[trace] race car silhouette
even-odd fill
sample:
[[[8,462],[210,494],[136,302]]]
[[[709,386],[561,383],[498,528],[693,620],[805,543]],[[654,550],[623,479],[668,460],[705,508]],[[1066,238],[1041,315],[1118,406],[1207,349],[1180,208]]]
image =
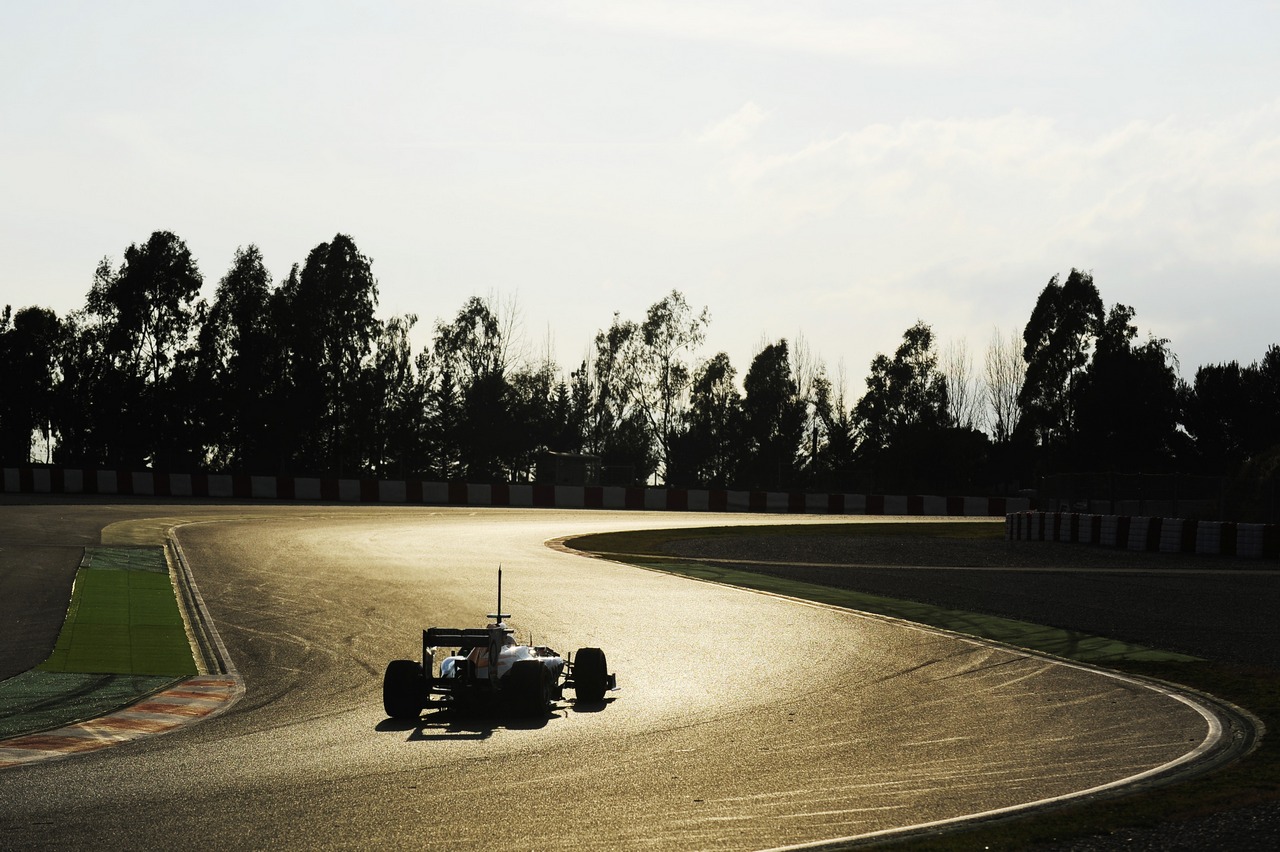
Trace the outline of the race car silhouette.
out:
[[[486,617],[493,620],[483,628],[428,628],[423,631],[421,662],[401,659],[389,662],[383,677],[383,706],[388,717],[400,720],[416,720],[429,708],[450,709],[461,713],[496,707],[523,716],[546,716],[554,701],[564,699],[563,689],[573,688],[577,705],[602,702],[606,692],[617,688],[616,675],[608,673],[605,653],[599,648],[584,647],[567,659],[549,647],[518,644],[501,606],[502,569],[498,571],[498,610]],[[447,651],[436,668],[436,654],[443,649]]]

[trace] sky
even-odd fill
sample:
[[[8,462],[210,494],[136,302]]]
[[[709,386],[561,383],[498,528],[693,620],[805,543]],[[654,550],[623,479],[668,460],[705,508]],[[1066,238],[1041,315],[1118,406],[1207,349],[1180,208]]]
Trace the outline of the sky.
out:
[[[52,307],[59,315],[82,308],[97,264],[162,229],[179,235],[197,259],[210,299],[238,247],[257,244],[275,281],[336,233],[349,234],[371,262],[379,288],[378,315],[417,314],[416,344],[475,295],[514,309],[530,356],[550,352],[567,373],[616,314],[635,321],[673,289],[711,315],[700,358],[725,350],[741,376],[764,343],[799,339],[857,399],[876,353],[891,354],[918,319],[932,326],[941,348],[964,343],[978,368],[994,332],[1019,336],[1046,282],[1075,268],[1090,271],[1105,303],[1131,305],[1141,337],[1166,338],[1188,380],[1200,364],[1257,361],[1280,337],[1280,9],[1278,2],[971,2],[588,2],[2,2],[0,23],[0,305]]]

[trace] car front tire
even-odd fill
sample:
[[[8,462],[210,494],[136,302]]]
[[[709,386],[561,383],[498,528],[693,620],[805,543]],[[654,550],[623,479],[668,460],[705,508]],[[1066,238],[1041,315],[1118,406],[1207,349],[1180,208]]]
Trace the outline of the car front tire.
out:
[[[600,648],[583,648],[578,650],[573,660],[573,676],[577,700],[586,703],[597,703],[602,701],[608,688],[608,677],[605,653]]]

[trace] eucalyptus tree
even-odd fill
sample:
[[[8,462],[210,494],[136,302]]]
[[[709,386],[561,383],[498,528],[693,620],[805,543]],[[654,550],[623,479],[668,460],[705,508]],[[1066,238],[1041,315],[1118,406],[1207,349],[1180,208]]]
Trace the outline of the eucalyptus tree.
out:
[[[52,399],[53,447],[52,456],[55,463],[68,467],[91,468],[104,465],[112,458],[111,443],[113,421],[107,415],[116,412],[113,382],[115,370],[108,370],[100,328],[89,321],[83,312],[72,312],[63,318],[55,353],[57,380]]]
[[[612,434],[619,424],[631,418],[637,408],[626,364],[625,350],[634,347],[633,339],[638,335],[638,327],[633,321],[623,320],[616,311],[609,328],[597,332],[589,356],[576,374],[583,393],[591,401],[585,427],[585,444],[589,452],[604,455]]]
[[[788,488],[797,483],[800,447],[805,423],[806,403],[800,396],[797,382],[792,372],[787,341],[782,339],[775,343],[767,345],[755,356],[744,378],[742,464],[739,472],[747,485],[760,488]]]
[[[284,409],[296,437],[294,460],[297,467],[310,472],[333,471],[340,475],[360,473],[365,467],[360,439],[365,426],[360,420],[368,413],[361,405],[362,375],[381,327],[374,315],[378,293],[369,258],[360,253],[351,237],[339,233],[330,242],[318,244],[309,254],[300,271],[296,265],[273,299],[273,313],[287,348],[286,365],[288,385]]]
[[[873,478],[872,487],[884,490],[910,491],[935,486],[944,478],[952,478],[944,470],[952,466],[954,431],[953,424],[948,409],[948,390],[946,378],[939,369],[932,329],[919,321],[904,332],[902,341],[891,359],[882,353],[873,359],[865,393],[855,406],[853,414],[859,435],[858,458]]]
[[[742,397],[735,384],[736,373],[727,354],[720,352],[700,365],[691,378],[689,406],[684,413],[684,424],[674,437],[668,462],[668,484],[707,487],[726,487],[733,484],[742,459]]]
[[[1090,274],[1072,269],[1065,282],[1060,283],[1057,275],[1053,276],[1039,296],[1023,333],[1023,357],[1027,366],[1023,385],[1019,395],[1023,424],[1034,431],[1043,446],[1066,444],[1075,426],[1072,388],[1087,367],[1091,350],[1103,325],[1104,309],[1102,300]]]
[[[251,245],[236,250],[231,267],[218,284],[213,301],[198,336],[199,352],[195,376],[202,392],[198,418],[207,451],[207,462],[215,469],[262,473],[275,472],[286,454],[291,437],[282,427],[281,414],[285,356],[272,309],[273,289],[258,246]]]
[[[656,470],[666,480],[672,459],[673,445],[681,431],[691,373],[690,360],[704,338],[710,315],[705,307],[696,314],[680,291],[673,291],[650,307],[642,324],[623,319],[616,312],[609,330],[597,333],[590,370],[593,384],[593,407],[588,423],[588,444],[601,454],[625,454],[632,469],[645,472],[641,480]]]
[[[432,352],[424,351],[417,359],[420,374],[429,376],[426,398],[427,408],[425,424],[427,431],[424,472],[432,478],[451,480],[461,478],[467,470],[463,452],[466,442],[466,424],[463,418],[463,406],[458,384],[449,364],[438,364]]]
[[[451,474],[475,479],[506,480],[526,479],[532,472],[538,454],[563,438],[564,425],[558,421],[556,367],[549,354],[539,363],[526,363],[517,337],[518,309],[512,301],[496,309],[489,298],[472,297],[466,301],[451,321],[436,323],[431,359],[436,368],[437,386],[431,401],[440,427],[435,436],[440,445],[436,454]],[[567,387],[560,402],[567,403]]]
[[[473,297],[466,301],[451,322],[437,321],[434,334],[433,355],[442,381],[454,387],[441,387],[435,403],[442,407],[437,414],[450,427],[438,437],[454,444],[445,454],[456,457],[459,467],[455,475],[476,479],[501,478],[504,452],[513,424],[501,326],[497,315],[485,299]]]
[[[1132,323],[1134,308],[1116,303],[1102,324],[1090,363],[1072,387],[1072,407],[1075,414],[1075,429],[1072,436],[1076,469],[1093,466],[1110,470],[1157,471],[1171,466],[1180,441],[1178,431],[1181,409],[1175,365],[1167,340],[1154,338],[1135,346],[1137,330]]]
[[[511,425],[503,445],[503,466],[511,480],[523,480],[531,477],[535,471],[539,454],[546,451],[577,452],[581,447],[566,435],[576,417],[571,407],[568,387],[557,375],[557,366],[549,356],[539,362],[520,366],[509,373],[508,392]]]
[[[867,391],[854,407],[854,416],[861,436],[860,449],[864,454],[871,454],[892,446],[905,432],[948,428],[952,423],[948,410],[948,391],[946,378],[939,370],[932,329],[926,323],[919,321],[904,332],[903,340],[891,359],[882,353],[873,358],[867,382]]]
[[[0,460],[13,464],[25,464],[31,461],[33,438],[38,433],[47,452],[53,413],[57,347],[62,326],[53,310],[37,307],[26,307],[13,314],[9,305],[0,314]]]
[[[363,454],[369,473],[386,478],[407,478],[422,475],[427,467],[429,454],[426,445],[428,431],[427,416],[431,376],[429,359],[415,359],[411,352],[410,333],[417,321],[417,315],[408,314],[391,318],[380,325],[372,356],[364,371],[362,431],[361,440]]]
[[[636,350],[641,344],[641,329],[634,321],[622,320],[616,312],[609,329],[597,332],[591,354],[578,373],[578,382],[589,402],[585,422],[584,448],[589,452],[600,456],[608,479],[617,484],[641,484],[656,471],[659,462],[656,452],[651,420],[641,403],[637,390]]]
[[[82,331],[94,337],[103,361],[98,392],[101,404],[95,408],[90,430],[97,432],[106,457],[94,461],[123,466],[192,467],[196,440],[192,426],[194,395],[191,369],[195,356],[195,334],[205,306],[196,300],[203,282],[199,271],[185,243],[171,232],[157,231],[143,244],[130,244],[118,269],[106,258],[99,264],[85,306]]]
[[[665,479],[671,458],[672,441],[679,427],[690,377],[689,359],[705,338],[705,331],[710,319],[706,307],[696,314],[679,291],[673,291],[649,308],[645,320],[640,327],[640,340],[643,345],[634,350],[636,375],[634,385],[641,411],[645,414],[656,443],[661,473]]]
[[[1245,366],[1236,361],[1198,367],[1192,383],[1182,386],[1183,424],[1193,443],[1202,471],[1220,475],[1234,472],[1241,464],[1280,444],[1275,425],[1280,422],[1280,346],[1272,344],[1261,360]]]
[[[470,297],[450,322],[437,321],[433,346],[436,357],[448,365],[464,386],[468,386],[490,375],[500,375],[506,370],[504,341],[498,316],[485,298]]]

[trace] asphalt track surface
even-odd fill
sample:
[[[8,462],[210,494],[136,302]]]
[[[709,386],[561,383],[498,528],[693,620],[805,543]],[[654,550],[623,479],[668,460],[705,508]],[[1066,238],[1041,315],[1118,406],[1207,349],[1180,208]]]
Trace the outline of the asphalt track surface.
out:
[[[6,849],[59,847],[649,849],[758,849],[819,842],[1011,807],[1115,783],[1180,759],[1205,740],[1209,725],[1199,711],[1180,699],[1111,676],[889,621],[557,552],[544,542],[568,534],[632,528],[797,521],[787,518],[562,511],[328,507],[77,506],[0,507],[4,557],[93,543],[106,522],[160,515],[191,521],[178,534],[205,601],[247,689],[245,697],[225,714],[177,732],[74,758],[0,771],[0,836]],[[418,726],[389,722],[380,708],[380,677],[387,660],[415,655],[423,625],[475,626],[493,606],[495,568],[504,567],[504,605],[520,635],[568,652],[585,645],[604,648],[623,688],[604,707],[578,708],[566,700],[546,722],[428,716]]]

